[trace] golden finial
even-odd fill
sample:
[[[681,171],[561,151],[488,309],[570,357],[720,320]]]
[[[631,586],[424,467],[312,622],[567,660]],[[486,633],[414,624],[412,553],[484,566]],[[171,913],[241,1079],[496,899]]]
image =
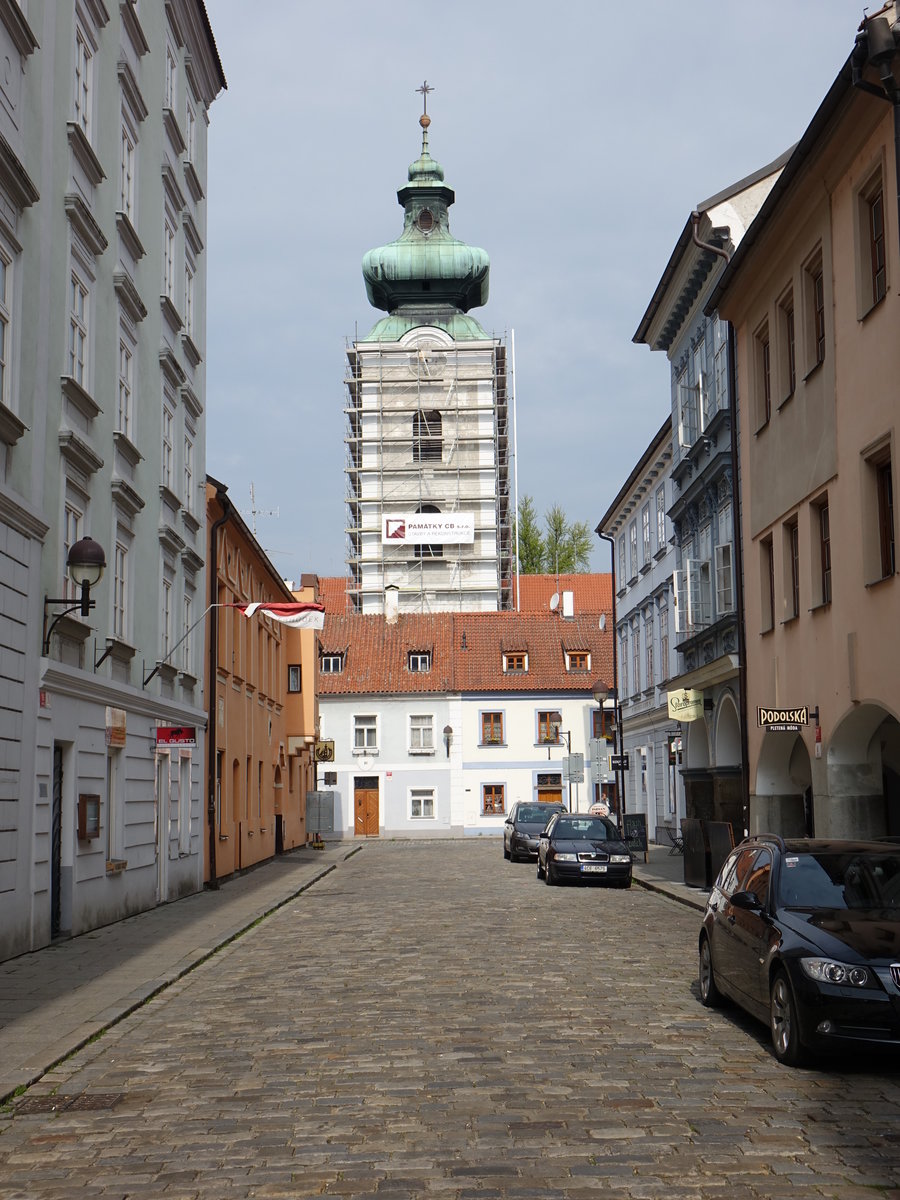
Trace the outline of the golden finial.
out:
[[[427,95],[436,89],[428,85],[426,79],[421,86],[414,90],[418,93],[423,95],[423,113],[419,119],[419,123],[423,130],[427,130],[431,120],[427,113]]]

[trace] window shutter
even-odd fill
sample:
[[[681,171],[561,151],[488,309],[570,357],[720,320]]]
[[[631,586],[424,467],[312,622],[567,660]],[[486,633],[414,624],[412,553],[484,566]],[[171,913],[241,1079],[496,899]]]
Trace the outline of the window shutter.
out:
[[[685,581],[685,570],[678,569],[673,572],[674,618],[675,633],[685,633],[687,629],[687,605]]]
[[[732,544],[728,542],[716,546],[715,551],[716,573],[716,594],[717,614],[722,615],[735,611],[732,565]]]

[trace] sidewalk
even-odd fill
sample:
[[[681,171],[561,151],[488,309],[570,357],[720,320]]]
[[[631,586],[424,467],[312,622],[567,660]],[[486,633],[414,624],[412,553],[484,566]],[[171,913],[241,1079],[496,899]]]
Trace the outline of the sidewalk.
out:
[[[684,856],[670,854],[670,847],[651,843],[649,847],[648,863],[644,863],[642,853],[636,853],[634,857],[633,877],[635,883],[649,890],[659,892],[681,903],[694,908],[701,912],[705,909],[709,890],[689,886],[684,883]]]
[[[0,964],[0,1103],[146,1001],[259,920],[299,894],[360,848],[351,842],[335,842],[319,852],[306,848],[273,860],[223,884],[218,891],[205,891]],[[635,883],[702,911],[708,893],[683,884],[683,858],[669,855],[666,847],[651,845],[647,865],[639,853],[634,866]]]
[[[291,900],[355,851],[352,843],[330,843],[323,852],[305,848],[277,858],[223,884],[218,891],[205,891],[0,964],[0,1104],[19,1088],[32,1083],[54,1065],[215,952],[261,918]]]

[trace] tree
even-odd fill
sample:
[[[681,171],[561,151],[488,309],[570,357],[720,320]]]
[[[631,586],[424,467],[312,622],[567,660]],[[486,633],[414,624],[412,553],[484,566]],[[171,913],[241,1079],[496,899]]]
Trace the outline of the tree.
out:
[[[538,523],[533,501],[530,496],[526,495],[521,498],[518,508],[518,547],[520,572],[526,574],[540,574],[544,572],[544,542]]]
[[[519,502],[518,524],[519,568],[522,574],[554,573],[559,574],[586,572],[590,569],[590,555],[593,543],[587,522],[569,522],[562,507],[554,504],[545,514],[545,529],[543,534],[539,527],[532,498],[526,494]]]

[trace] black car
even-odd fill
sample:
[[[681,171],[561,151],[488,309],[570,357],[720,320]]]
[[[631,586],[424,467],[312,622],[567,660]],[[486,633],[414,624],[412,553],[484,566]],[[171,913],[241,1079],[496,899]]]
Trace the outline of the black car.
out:
[[[511,810],[505,822],[503,834],[503,851],[505,859],[516,860],[520,858],[527,860],[536,858],[538,851],[538,839],[553,815],[566,811],[565,807],[560,803],[516,802]]]
[[[900,1048],[900,845],[882,842],[787,839],[767,834],[746,839],[727,857],[709,897],[699,937],[699,985],[702,1004],[715,1007],[725,996],[770,1026],[776,1059],[790,1065],[800,1065],[814,1052],[865,1046]]]
[[[632,881],[632,857],[615,824],[608,817],[564,812],[553,817],[539,838],[537,873],[538,878],[551,885],[566,880],[603,883],[629,888]]]

